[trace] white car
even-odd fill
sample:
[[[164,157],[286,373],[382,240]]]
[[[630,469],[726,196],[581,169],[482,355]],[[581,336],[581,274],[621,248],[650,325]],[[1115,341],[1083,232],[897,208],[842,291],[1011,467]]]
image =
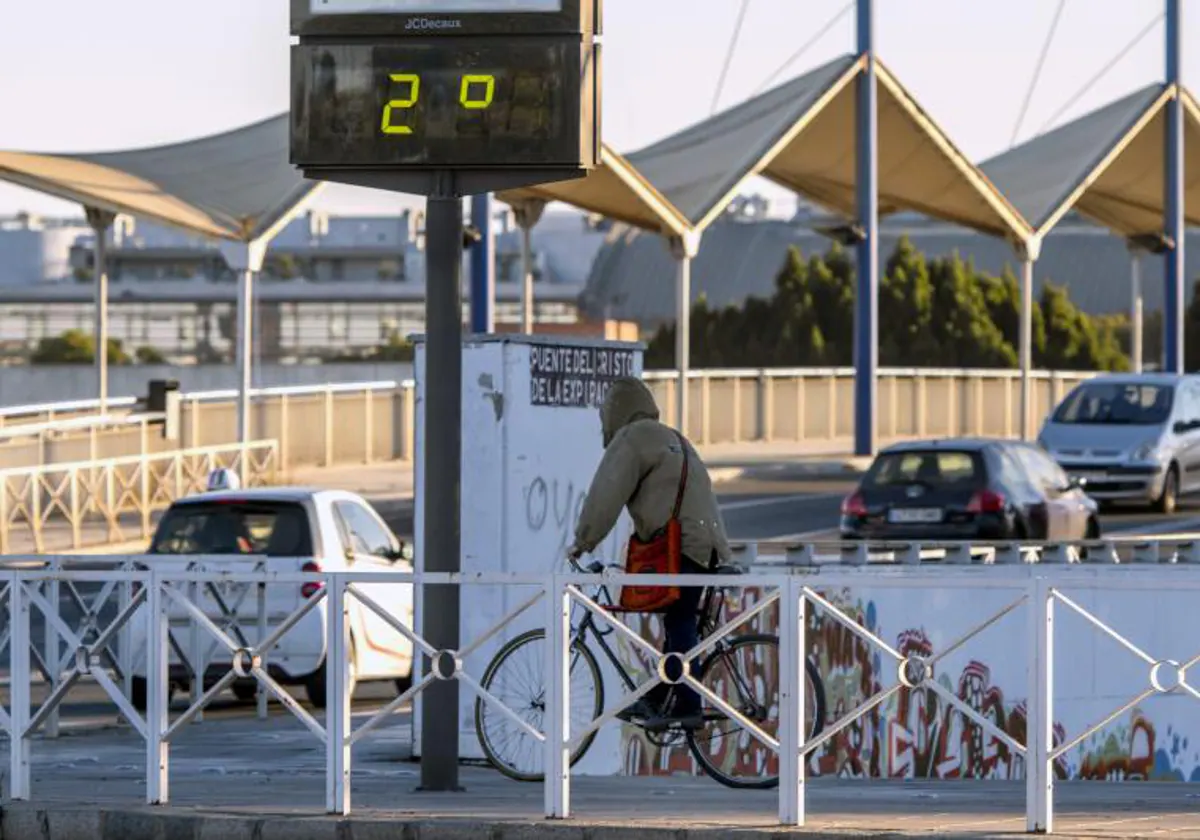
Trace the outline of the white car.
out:
[[[236,559],[240,555],[266,556],[268,570],[281,572],[354,570],[411,573],[410,554],[364,498],[346,491],[297,488],[224,489],[195,495],[173,502],[159,523],[146,559],[152,563],[178,563],[179,567],[203,555],[207,568],[252,571],[253,561]],[[411,683],[413,647],[406,637],[355,598],[349,596],[351,681],[395,681],[399,691]],[[283,685],[302,685],[313,706],[325,707],[326,601],[322,601],[283,636],[266,655],[267,672]],[[258,640],[256,587],[211,584],[196,595],[207,616],[239,645],[250,647]],[[170,691],[189,689],[191,675],[179,652],[191,659],[192,623],[183,607],[167,601],[170,624]],[[302,584],[268,584],[265,589],[268,635],[320,589],[318,582]],[[355,586],[408,627],[413,625],[413,588],[411,583],[368,583]],[[131,619],[133,662],[133,703],[138,709],[146,708],[145,607]],[[230,671],[232,656],[203,628],[199,635],[208,656],[204,682],[205,691]],[[231,689],[240,700],[253,699],[258,683],[252,678],[235,680]],[[230,555],[229,562],[211,560],[214,555]]]

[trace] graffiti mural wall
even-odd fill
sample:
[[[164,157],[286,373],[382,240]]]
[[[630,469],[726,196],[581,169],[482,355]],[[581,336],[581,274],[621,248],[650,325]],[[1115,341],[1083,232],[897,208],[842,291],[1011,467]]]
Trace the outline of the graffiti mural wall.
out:
[[[983,778],[1022,779],[1025,762],[1008,745],[951,707],[932,689],[903,690],[847,728],[809,758],[808,771],[811,775],[938,779]],[[1055,765],[1058,778],[1200,781],[1200,702],[1186,695],[1152,696],[1061,757]],[[1148,687],[1148,667],[1061,604],[1056,612],[1055,742],[1061,743],[1100,721]],[[934,655],[1008,606],[1019,593],[986,590],[925,592],[880,589],[872,592],[842,590],[822,592],[839,609],[904,654]],[[1025,743],[1028,627],[1024,607],[1017,608],[938,663],[934,680],[1020,743]],[[895,661],[823,611],[808,608],[808,651],[822,678],[829,724],[897,680]],[[1072,598],[1152,656],[1187,661],[1200,652],[1200,634],[1186,598],[1140,593],[1088,598],[1086,592]],[[685,745],[658,749],[636,728],[624,726],[621,741],[623,772],[634,774],[698,773]],[[775,771],[775,756],[751,738],[717,746],[724,760],[747,769],[765,764]],[[738,632],[776,632],[777,611],[770,609],[748,621]],[[777,663],[756,663],[753,679],[777,680]],[[654,617],[642,620],[642,631],[661,643],[660,621]],[[760,593],[748,589],[731,605],[743,611],[758,600]]]

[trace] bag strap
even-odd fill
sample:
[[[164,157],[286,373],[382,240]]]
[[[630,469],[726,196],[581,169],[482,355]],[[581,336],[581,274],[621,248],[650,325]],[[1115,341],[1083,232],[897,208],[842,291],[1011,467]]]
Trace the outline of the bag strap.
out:
[[[675,435],[679,441],[683,458],[683,462],[680,481],[677,492],[672,515],[672,519],[678,519],[687,483],[689,466],[688,465],[689,458],[687,444],[680,432],[673,429]]]

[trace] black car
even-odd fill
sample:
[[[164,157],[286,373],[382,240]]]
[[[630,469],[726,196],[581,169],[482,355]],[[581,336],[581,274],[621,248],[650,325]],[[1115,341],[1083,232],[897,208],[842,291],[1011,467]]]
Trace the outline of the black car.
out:
[[[1066,541],[1100,538],[1097,503],[1086,495],[1080,483],[1069,478],[1051,457],[1036,445],[1017,441],[982,439],[946,439],[929,442],[914,442],[889,446],[878,455],[855,491],[843,501],[840,530],[844,539],[964,540],[1011,540]]]

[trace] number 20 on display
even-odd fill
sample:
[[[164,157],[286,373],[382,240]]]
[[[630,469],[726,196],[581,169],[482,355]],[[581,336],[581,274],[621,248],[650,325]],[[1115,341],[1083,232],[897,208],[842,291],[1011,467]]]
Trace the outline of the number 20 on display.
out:
[[[393,111],[410,109],[418,103],[420,92],[420,78],[417,74],[399,73],[388,76],[393,83],[410,85],[410,92],[408,98],[394,99],[386,104],[382,112],[381,127],[382,133],[392,135],[406,135],[412,133],[412,128],[404,125],[394,125],[392,121]],[[494,75],[478,74],[466,74],[461,77],[459,103],[463,108],[471,110],[480,110],[488,108],[493,100],[495,85]]]

